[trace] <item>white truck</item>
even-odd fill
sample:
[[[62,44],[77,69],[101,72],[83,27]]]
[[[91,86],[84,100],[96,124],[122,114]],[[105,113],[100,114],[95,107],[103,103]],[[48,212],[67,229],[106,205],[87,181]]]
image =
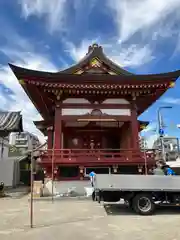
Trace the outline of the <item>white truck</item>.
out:
[[[106,174],[97,174],[95,178],[94,187],[94,191],[92,196],[94,200],[99,202],[103,201],[106,202],[119,202],[122,198],[126,204],[133,210],[138,214],[143,215],[149,215],[153,214],[156,208],[156,205],[171,206],[175,206],[180,205],[180,176],[140,175],[128,175]]]

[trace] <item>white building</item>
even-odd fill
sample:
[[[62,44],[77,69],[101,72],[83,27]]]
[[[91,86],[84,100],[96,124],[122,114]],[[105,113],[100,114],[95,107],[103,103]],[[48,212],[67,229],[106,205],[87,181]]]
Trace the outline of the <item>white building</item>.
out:
[[[20,152],[24,153],[28,151],[30,151],[37,148],[40,144],[38,137],[28,132],[16,133],[14,132],[10,134],[9,139],[9,144],[14,146],[20,150]]]
[[[139,135],[139,141],[140,149],[143,150],[148,149],[147,142],[146,138],[143,136]]]
[[[0,160],[6,160],[8,158],[9,146],[9,138],[7,137],[3,137],[5,138],[0,137]]]
[[[179,153],[179,139],[174,137],[164,136],[166,137],[163,137],[164,152],[165,152],[166,157],[166,161],[176,161],[177,157],[178,159]],[[159,137],[154,143],[153,148],[159,150],[161,150],[162,146],[161,148],[161,141]]]

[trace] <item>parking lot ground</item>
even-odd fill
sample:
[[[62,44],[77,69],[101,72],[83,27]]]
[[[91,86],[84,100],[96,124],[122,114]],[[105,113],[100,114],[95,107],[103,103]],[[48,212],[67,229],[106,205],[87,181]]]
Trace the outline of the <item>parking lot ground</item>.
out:
[[[49,201],[40,201],[34,202],[34,228],[30,230],[29,223],[29,206],[28,197],[26,196],[19,199],[14,199],[8,198],[0,199],[0,240],[8,239],[19,240],[23,239],[28,240],[32,239],[34,240],[49,239],[53,240],[58,239],[66,240],[73,239],[82,240],[97,239],[112,240],[116,239],[137,240],[141,239],[146,240],[157,240],[161,239],[166,240],[180,240],[180,209],[159,209],[156,215],[150,216],[139,216],[134,214],[127,208],[121,205],[106,205],[105,207],[89,200],[70,200],[56,201],[52,203]]]

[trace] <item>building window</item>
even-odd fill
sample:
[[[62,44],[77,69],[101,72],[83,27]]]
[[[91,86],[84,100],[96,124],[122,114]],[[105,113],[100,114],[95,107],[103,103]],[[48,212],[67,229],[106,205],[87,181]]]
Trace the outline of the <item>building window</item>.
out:
[[[97,174],[110,174],[111,170],[110,167],[96,167],[92,168],[90,167],[86,167],[85,170],[85,175],[84,173],[85,177],[88,177],[91,172],[93,171]]]
[[[16,137],[18,139],[27,137],[26,136],[26,134],[24,133],[19,133],[21,134],[17,134]]]
[[[18,145],[27,145],[27,140],[16,140],[15,144]]]
[[[60,177],[65,178],[67,178],[78,177],[79,173],[79,167],[76,166],[72,167],[67,167],[63,166],[65,167],[59,167],[60,173]]]

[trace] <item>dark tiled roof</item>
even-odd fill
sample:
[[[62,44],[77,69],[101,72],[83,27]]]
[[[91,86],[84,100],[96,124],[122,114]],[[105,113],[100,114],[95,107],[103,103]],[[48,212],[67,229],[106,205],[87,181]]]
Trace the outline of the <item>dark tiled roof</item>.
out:
[[[21,132],[23,131],[22,116],[20,112],[6,112],[0,111],[0,136],[6,136],[11,132]]]
[[[139,123],[143,125],[146,125],[146,127],[149,123],[149,121],[143,121],[139,120]]]
[[[143,79],[143,83],[147,83],[145,82],[146,80],[148,84],[149,83],[153,81],[157,81],[162,80],[162,82],[167,81],[169,82],[177,79],[180,75],[180,70],[175,71],[171,72],[162,73],[154,74],[127,74],[115,75],[105,74],[107,75],[101,74],[88,74],[82,75],[67,73],[68,72],[73,70],[71,69],[75,67],[70,68],[63,71],[54,73],[50,72],[39,71],[33,70],[28,69],[13,65],[14,64],[9,64],[10,67],[14,73],[17,78],[17,79],[22,80],[20,79],[26,80],[27,78],[36,79],[37,82],[40,81],[52,82],[55,83],[63,82],[68,83],[66,82],[76,81],[76,83],[84,81],[92,82],[93,81],[97,83],[99,81],[116,81],[119,85],[119,83],[123,84],[127,83],[127,84],[131,83],[132,85],[132,81],[136,80],[136,85],[139,81],[141,85]]]

